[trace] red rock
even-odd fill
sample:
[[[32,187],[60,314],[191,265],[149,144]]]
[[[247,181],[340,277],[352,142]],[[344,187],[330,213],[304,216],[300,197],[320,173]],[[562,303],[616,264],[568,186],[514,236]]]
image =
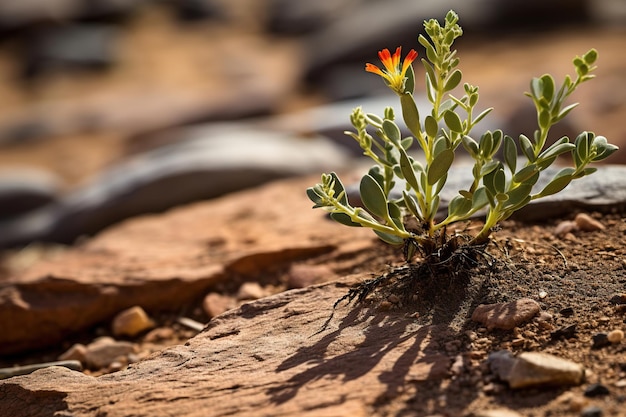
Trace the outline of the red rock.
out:
[[[82,245],[68,250],[53,260],[42,261],[23,273],[9,277],[0,284],[0,355],[59,343],[72,333],[81,331],[110,318],[120,311],[138,304],[149,311],[174,310],[189,303],[232,276],[251,279],[264,271],[272,271],[295,260],[336,252],[356,241],[372,244],[376,239],[369,229],[361,228],[348,228],[326,219],[324,212],[312,209],[304,190],[320,180],[317,176],[283,181],[223,198],[182,207],[160,215],[144,216],[129,220],[109,229]],[[299,213],[287,217],[284,213]]]
[[[148,317],[147,313],[139,306],[135,306],[118,313],[113,321],[112,326],[113,334],[117,336],[134,336],[138,334],[154,327],[155,325],[154,321]]]
[[[523,298],[518,300],[507,303],[480,305],[475,309],[472,315],[472,320],[483,324],[489,329],[497,328],[501,329],[510,330],[531,319],[540,311],[540,306],[536,301],[527,298]]]
[[[333,303],[346,292],[346,287],[367,278],[370,274],[362,274],[337,282],[285,292],[243,305],[212,320],[204,331],[181,346],[166,349],[113,374],[91,377],[59,368],[50,368],[0,382],[0,398],[5,398],[3,412],[13,417],[51,415],[58,411],[67,415],[120,417],[131,415],[146,415],[157,417],[173,415],[218,417],[230,415],[245,416],[273,415],[314,416],[367,416],[381,398],[392,399],[414,383],[439,380],[446,377],[453,359],[440,352],[440,347],[449,337],[448,325],[421,326],[401,311],[384,312],[356,306],[338,307],[326,330],[319,332],[330,313]],[[460,415],[460,410],[447,410],[453,415]]]
[[[605,230],[605,226],[602,223],[585,213],[578,213],[575,218],[575,222],[580,230],[589,232],[594,231]]]

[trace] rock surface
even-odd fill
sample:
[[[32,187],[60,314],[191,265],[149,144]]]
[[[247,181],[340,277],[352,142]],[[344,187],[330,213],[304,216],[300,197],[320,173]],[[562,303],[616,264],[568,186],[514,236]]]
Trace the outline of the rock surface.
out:
[[[247,304],[214,319],[203,332],[184,345],[171,348],[130,366],[127,370],[96,378],[55,367],[5,381],[0,386],[4,412],[14,417],[51,415],[55,412],[79,416],[93,416],[105,414],[110,417],[133,415],[157,416],[176,415],[194,416],[323,415],[367,416],[371,405],[379,399],[396,396],[409,385],[425,381],[438,381],[447,375],[451,360],[439,351],[440,338],[445,332],[445,325],[420,326],[402,312],[380,315],[367,308],[340,308],[326,331],[317,333],[328,317],[332,303],[345,292],[345,286],[365,276],[351,276],[347,280],[282,293]]]
[[[119,225],[49,261],[43,261],[24,272],[0,283],[0,320],[3,330],[0,334],[0,355],[32,348],[41,348],[61,341],[67,334],[85,329],[96,323],[109,320],[120,311],[136,305],[143,307],[149,313],[155,310],[174,309],[202,297],[218,284],[236,279],[251,279],[286,268],[293,261],[335,251],[348,257],[350,262],[359,262],[359,256],[349,255],[371,245],[375,239],[369,230],[346,228],[334,222],[324,220],[324,212],[312,210],[304,190],[318,180],[317,174],[314,178],[295,179],[272,184],[263,188],[185,207],[157,216],[145,216]]]

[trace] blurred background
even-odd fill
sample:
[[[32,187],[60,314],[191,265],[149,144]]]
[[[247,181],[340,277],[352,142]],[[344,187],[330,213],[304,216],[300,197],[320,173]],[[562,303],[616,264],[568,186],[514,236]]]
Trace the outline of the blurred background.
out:
[[[592,130],[622,147],[608,162],[624,164],[626,143],[626,1],[620,0],[277,0],[1,0],[0,5],[0,248],[15,248],[41,241],[68,244],[125,218],[142,213],[157,212],[192,201],[211,198],[282,177],[346,169],[358,160],[359,151],[342,132],[349,128],[350,109],[362,104],[366,111],[379,112],[387,105],[398,105],[379,78],[363,71],[365,62],[378,64],[377,51],[402,45],[405,53],[413,47],[423,55],[417,40],[424,19],[442,18],[449,9],[457,10],[465,35],[457,42],[465,82],[481,86],[480,108],[496,107],[481,129],[501,128],[514,137],[534,130],[535,114],[529,100],[523,96],[531,77],[551,72],[558,81],[573,73],[572,58],[596,47],[600,54],[596,80],[582,86],[573,99],[583,104],[553,134],[574,137],[582,130]],[[415,64],[418,79],[422,76],[421,65]]]

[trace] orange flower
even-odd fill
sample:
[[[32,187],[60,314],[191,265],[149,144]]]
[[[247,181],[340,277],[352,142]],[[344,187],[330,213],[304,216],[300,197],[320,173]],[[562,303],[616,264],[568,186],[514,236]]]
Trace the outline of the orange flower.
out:
[[[403,94],[406,77],[406,71],[411,64],[417,57],[417,52],[413,49],[409,52],[400,66],[401,47],[398,47],[392,56],[388,49],[384,49],[377,54],[384,66],[385,70],[381,70],[378,66],[368,63],[366,65],[365,70],[369,72],[374,73],[383,77],[393,91],[399,94]]]

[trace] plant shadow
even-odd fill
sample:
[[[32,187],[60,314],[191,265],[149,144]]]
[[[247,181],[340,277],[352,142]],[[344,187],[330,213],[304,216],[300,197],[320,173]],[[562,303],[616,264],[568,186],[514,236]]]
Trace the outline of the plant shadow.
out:
[[[343,384],[361,378],[374,371],[377,375],[377,380],[384,388],[372,402],[377,405],[387,403],[404,391],[407,385],[425,382],[431,385],[430,389],[439,389],[441,382],[447,377],[452,358],[443,353],[445,342],[462,338],[465,332],[472,324],[468,319],[474,307],[481,301],[486,279],[477,279],[460,286],[440,287],[436,295],[429,293],[430,300],[418,300],[411,306],[384,311],[379,304],[363,302],[348,306],[348,313],[341,318],[336,328],[320,331],[321,338],[312,344],[303,346],[279,365],[274,372],[279,373],[299,367],[307,368],[293,375],[280,386],[269,389],[267,393],[272,403],[281,404],[295,398],[299,391],[314,382],[324,379],[341,379]],[[417,364],[421,370],[419,377],[410,374]],[[474,396],[463,399],[466,404],[472,403]]]

